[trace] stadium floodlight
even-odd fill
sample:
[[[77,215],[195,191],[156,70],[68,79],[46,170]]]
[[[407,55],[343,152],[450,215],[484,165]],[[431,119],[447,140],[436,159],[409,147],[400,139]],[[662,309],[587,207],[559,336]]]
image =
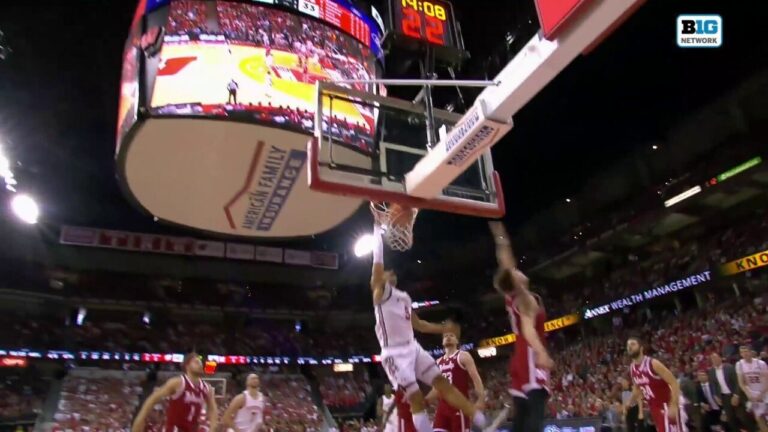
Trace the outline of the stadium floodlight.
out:
[[[11,203],[11,208],[19,219],[26,223],[31,224],[37,223],[39,215],[39,209],[38,205],[34,199],[28,195],[24,194],[18,194],[13,196]]]
[[[10,162],[9,160],[2,151],[2,148],[0,148],[0,177],[7,178],[12,177],[12,174],[10,170]]]
[[[372,234],[366,234],[358,239],[354,247],[354,252],[357,257],[362,257],[369,254],[373,251],[374,243],[374,238]]]

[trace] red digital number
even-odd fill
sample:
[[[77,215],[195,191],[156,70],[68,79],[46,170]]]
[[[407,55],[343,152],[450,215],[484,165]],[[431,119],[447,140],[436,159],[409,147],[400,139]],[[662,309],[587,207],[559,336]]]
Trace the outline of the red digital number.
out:
[[[444,36],[444,28],[442,23],[439,19],[432,17],[426,17],[426,37],[429,42],[440,45],[445,45]]]
[[[402,29],[404,34],[411,37],[417,38],[421,38],[421,20],[418,13],[412,9],[403,9]]]

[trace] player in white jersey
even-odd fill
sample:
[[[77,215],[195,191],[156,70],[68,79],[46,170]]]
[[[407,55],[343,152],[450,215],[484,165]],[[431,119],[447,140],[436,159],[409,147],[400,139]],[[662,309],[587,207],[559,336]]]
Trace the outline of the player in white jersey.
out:
[[[384,392],[380,400],[378,407],[378,415],[380,419],[384,424],[383,428],[383,432],[398,432],[397,415],[393,413],[395,406],[395,395],[392,390],[392,386],[389,384],[384,384]]]
[[[226,431],[234,426],[235,432],[258,432],[264,423],[264,410],[266,402],[264,395],[260,391],[260,380],[258,374],[252,373],[246,377],[246,390],[233,398],[229,406],[223,416],[223,422]]]
[[[432,386],[446,402],[464,413],[476,427],[483,427],[485,423],[485,416],[442,375],[434,360],[419,344],[414,337],[414,330],[424,333],[441,334],[448,332],[459,332],[452,323],[435,324],[421,320],[412,310],[412,301],[407,293],[397,288],[397,278],[393,271],[385,271],[383,263],[383,241],[381,228],[377,223],[374,227],[374,245],[371,284],[376,321],[376,334],[382,348],[381,360],[386,373],[392,385],[401,388],[410,404],[414,424],[418,432],[432,432],[432,425],[426,412],[424,397],[419,388],[417,381]]]
[[[768,365],[762,360],[755,358],[751,347],[743,344],[740,349],[741,360],[737,362],[736,368],[739,384],[746,395],[749,403],[749,409],[754,415],[757,423],[761,432],[768,432]]]

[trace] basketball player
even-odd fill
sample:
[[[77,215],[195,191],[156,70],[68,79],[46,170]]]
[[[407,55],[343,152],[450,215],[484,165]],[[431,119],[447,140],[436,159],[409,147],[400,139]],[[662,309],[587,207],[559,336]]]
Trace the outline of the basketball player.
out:
[[[383,427],[377,430],[387,432],[417,432],[413,422],[409,404],[405,398],[403,390],[398,389],[393,395],[393,404],[384,412],[383,423]],[[387,385],[390,389],[392,386]]]
[[[146,419],[151,410],[164,398],[169,399],[166,414],[165,432],[197,432],[200,428],[199,420],[203,409],[207,408],[207,416],[209,420],[209,431],[216,431],[218,416],[217,406],[215,402],[213,389],[202,380],[203,370],[203,365],[198,354],[193,352],[185,356],[182,365],[184,374],[170,379],[161,387],[155,390],[145,401],[136,417],[132,426],[132,432],[144,432]]]
[[[392,385],[402,389],[409,402],[414,424],[418,432],[432,432],[432,427],[425,409],[425,399],[418,386],[417,380],[431,386],[452,406],[457,408],[470,418],[475,426],[482,428],[486,422],[483,413],[470,403],[440,372],[434,360],[414,339],[414,330],[424,333],[441,334],[455,330],[448,322],[440,325],[421,320],[411,309],[412,302],[410,296],[405,292],[396,288],[397,278],[393,271],[384,271],[382,230],[379,224],[374,225],[374,257],[372,269],[371,285],[373,301],[376,318],[376,334],[382,348],[381,359],[386,373]]]
[[[392,415],[395,407],[395,396],[392,390],[392,386],[389,384],[384,384],[384,392],[379,403],[378,409],[378,413],[384,425],[383,430],[385,432],[397,432],[398,421],[397,420],[397,415]]]
[[[541,298],[530,291],[528,278],[518,269],[509,237],[502,223],[493,221],[489,225],[495,242],[498,267],[494,280],[494,288],[503,295],[513,331],[518,336],[514,354],[510,359],[509,367],[510,379],[510,392],[514,402],[514,430],[518,432],[541,432],[548,398],[550,394],[549,385],[550,370],[555,366],[544,344],[545,338],[544,323],[547,317]]]
[[[670,371],[658,360],[645,355],[642,344],[639,338],[632,337],[627,340],[627,351],[632,361],[630,368],[630,374],[633,384],[633,392],[629,402],[631,406],[641,396],[649,408],[651,418],[658,432],[687,432],[685,410],[681,408],[681,395],[678,381]]]
[[[485,392],[482,380],[478,372],[473,358],[468,352],[459,350],[458,333],[451,331],[443,333],[443,345],[445,353],[437,362],[443,376],[461,392],[465,397],[469,398],[469,388],[471,380],[477,399],[475,406],[479,409],[484,409]],[[439,400],[433,424],[434,431],[453,432],[465,432],[469,430],[469,422],[462,412],[452,407],[443,398]],[[427,396],[427,400],[437,399],[437,392],[433,389]],[[458,328],[458,324],[453,327]]]
[[[736,368],[739,384],[741,388],[747,396],[749,403],[749,409],[753,414],[761,432],[768,432],[768,365],[763,361],[754,357],[751,347],[743,344],[740,348],[740,353],[742,360],[737,361]]]
[[[246,377],[246,390],[233,398],[229,406],[223,415],[222,422],[226,430],[234,426],[235,432],[258,432],[264,423],[264,410],[266,401],[264,396],[260,391],[260,380],[258,374],[252,373]]]

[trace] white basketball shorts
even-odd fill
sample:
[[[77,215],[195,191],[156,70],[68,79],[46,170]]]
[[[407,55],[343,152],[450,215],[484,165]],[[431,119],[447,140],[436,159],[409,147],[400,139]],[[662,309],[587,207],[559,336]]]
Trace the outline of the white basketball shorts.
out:
[[[383,348],[381,356],[382,364],[393,388],[403,388],[407,397],[419,390],[417,382],[418,381],[431,386],[435,378],[441,375],[440,371],[433,357],[422,348],[417,342],[414,341],[407,345]]]

